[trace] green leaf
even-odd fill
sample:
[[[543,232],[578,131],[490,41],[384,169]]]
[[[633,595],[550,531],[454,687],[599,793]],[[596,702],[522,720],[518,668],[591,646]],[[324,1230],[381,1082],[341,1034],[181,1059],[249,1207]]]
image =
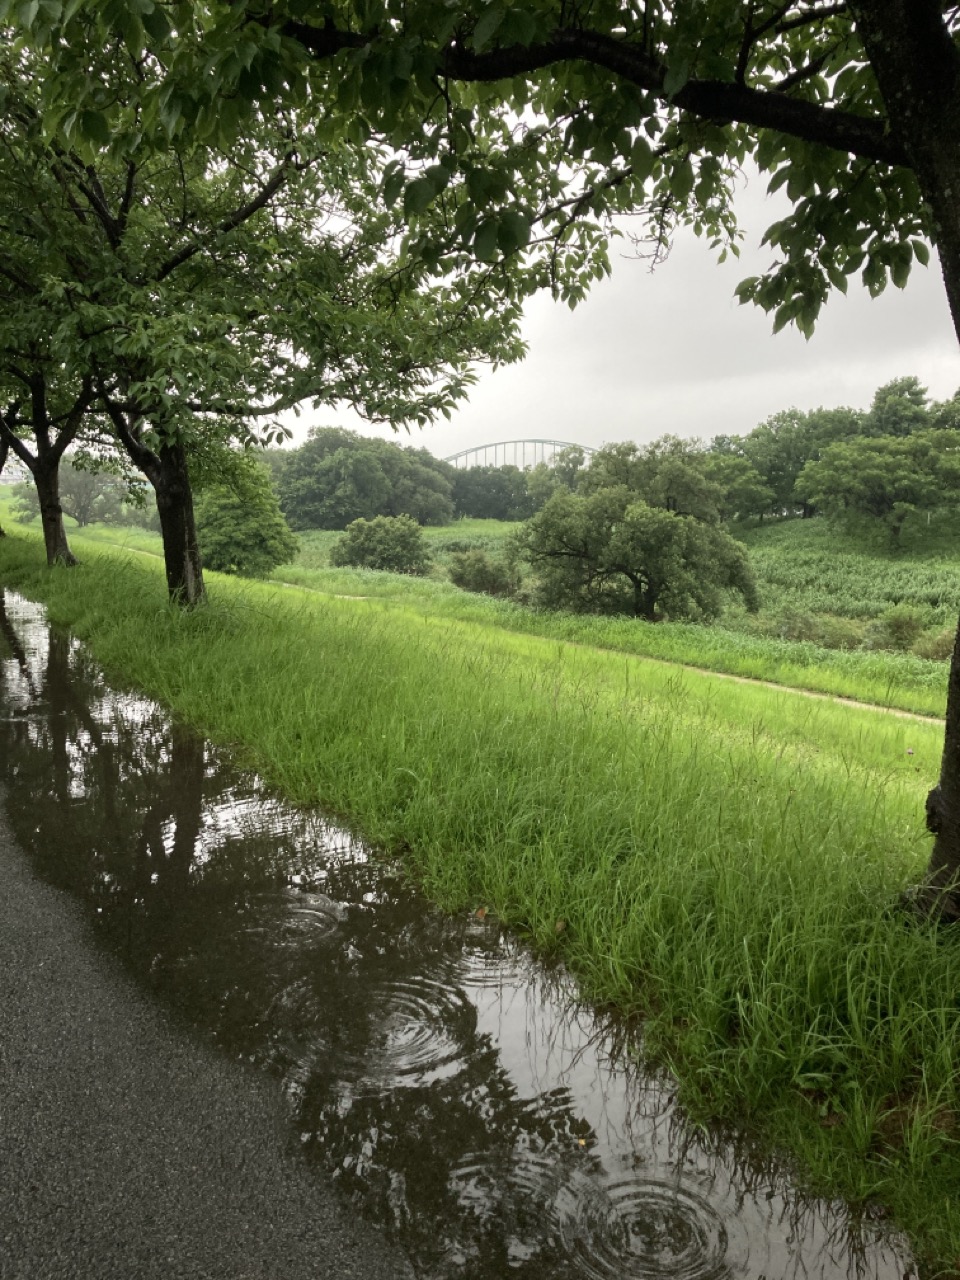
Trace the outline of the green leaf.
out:
[[[506,256],[526,247],[530,240],[531,232],[529,221],[523,214],[516,210],[508,210],[500,216],[497,228],[497,245]]]
[[[635,176],[641,181],[645,180],[651,173],[656,162],[656,158],[653,149],[644,137],[638,136],[633,141],[630,152],[630,163]]]
[[[498,220],[494,218],[488,218],[481,223],[476,232],[473,243],[474,253],[478,260],[482,262],[492,262],[497,258],[498,235]]]
[[[687,200],[693,189],[695,178],[694,170],[691,161],[688,157],[675,167],[670,184],[671,190],[678,201],[683,202]]]
[[[482,52],[502,22],[504,15],[503,10],[491,4],[481,16],[475,25],[471,40],[472,48],[478,52]]]
[[[664,91],[668,98],[672,98],[688,82],[690,75],[690,62],[685,59],[679,59],[675,62],[672,62],[666,72],[663,83]]]
[[[928,266],[930,259],[930,252],[929,247],[924,241],[915,239],[910,242],[912,246],[914,255],[919,262],[924,266]]]
[[[85,110],[80,113],[79,122],[80,132],[85,139],[104,146],[109,145],[112,135],[107,119],[103,114],[97,111]]]
[[[430,177],[424,176],[413,180],[406,187],[404,191],[403,203],[404,213],[407,217],[424,212],[433,200],[437,192],[437,187]]]
[[[148,35],[156,42],[163,42],[169,37],[172,31],[172,27],[163,9],[155,5],[151,10],[142,15],[142,24]]]
[[[382,193],[384,202],[387,208],[392,208],[395,204],[404,188],[406,179],[403,167],[397,169],[386,177],[383,184]]]

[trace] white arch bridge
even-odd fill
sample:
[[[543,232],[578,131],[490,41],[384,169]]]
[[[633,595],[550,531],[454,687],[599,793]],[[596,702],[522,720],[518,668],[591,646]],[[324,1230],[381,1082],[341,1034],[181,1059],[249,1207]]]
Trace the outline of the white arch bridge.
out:
[[[524,439],[498,442],[474,447],[442,459],[460,470],[475,466],[489,466],[496,467],[511,465],[524,469],[541,463],[552,464],[559,452],[568,448],[580,448],[587,457],[595,452],[594,448],[565,441],[537,439]]]

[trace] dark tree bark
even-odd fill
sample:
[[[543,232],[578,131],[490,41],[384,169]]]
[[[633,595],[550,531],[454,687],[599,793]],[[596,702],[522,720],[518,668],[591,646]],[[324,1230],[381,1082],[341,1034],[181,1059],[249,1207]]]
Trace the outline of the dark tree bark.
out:
[[[42,460],[38,458],[31,468],[39,501],[41,522],[48,566],[59,564],[73,566],[79,563],[69,547],[63,520],[63,512],[59,492],[59,457],[48,456]]]
[[[955,330],[960,338],[960,55],[946,27],[939,0],[849,0],[858,31],[885,100],[893,137],[902,147],[919,182],[924,199],[932,212],[940,261]],[[960,632],[949,672],[944,746],[939,782],[927,798],[927,825],[935,840],[921,902],[927,910],[949,920],[960,920]]]
[[[161,527],[168,594],[172,602],[184,607],[192,607],[206,598],[194,514],[192,489],[185,447],[179,441],[167,440],[156,451],[143,442],[143,431],[146,424],[142,414],[129,411],[119,404],[101,386],[100,395],[114,426],[118,439],[135,465],[142,471],[154,489]]]
[[[4,439],[0,439],[0,473],[1,475],[7,461],[9,453],[9,443]],[[2,526],[0,526],[0,537],[6,536]]]
[[[147,474],[155,490],[162,537],[168,592],[172,601],[188,606],[200,603],[205,593],[195,522],[193,500],[185,450],[182,444],[163,445],[157,456],[158,464],[153,475]]]
[[[70,549],[63,523],[63,513],[59,493],[59,467],[67,447],[76,439],[94,397],[91,382],[85,381],[65,412],[51,411],[46,377],[42,370],[35,370],[21,376],[29,394],[29,415],[22,416],[20,402],[14,402],[0,414],[0,442],[26,466],[32,475],[37,491],[48,566],[57,564],[74,565],[78,562]],[[33,437],[36,452],[31,452],[23,435],[26,430]]]

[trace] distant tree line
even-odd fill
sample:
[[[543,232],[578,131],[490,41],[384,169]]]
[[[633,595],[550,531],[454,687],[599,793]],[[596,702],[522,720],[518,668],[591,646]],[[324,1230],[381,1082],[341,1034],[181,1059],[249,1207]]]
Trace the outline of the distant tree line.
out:
[[[269,453],[281,507],[293,529],[343,529],[355,519],[406,515],[425,526],[447,524],[461,517],[523,522],[536,515],[557,492],[590,494],[607,487],[624,486],[652,506],[719,524],[735,519],[817,515],[880,520],[895,539],[909,514],[960,502],[960,396],[935,404],[915,377],[901,377],[879,388],[868,411],[846,408],[790,409],[775,414],[743,436],[718,435],[708,442],[665,436],[643,446],[629,441],[604,446],[589,459],[577,445],[561,451],[552,462],[523,470],[513,465],[455,468],[422,449],[364,437],[340,428],[315,428],[301,448]]]

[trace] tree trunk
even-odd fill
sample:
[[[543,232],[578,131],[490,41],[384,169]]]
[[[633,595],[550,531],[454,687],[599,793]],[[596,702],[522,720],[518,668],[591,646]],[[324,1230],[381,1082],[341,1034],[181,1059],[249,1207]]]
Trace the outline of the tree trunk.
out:
[[[8,459],[9,453],[9,443],[5,440],[0,440],[0,473],[2,473]],[[6,536],[2,526],[0,526],[0,537]]]
[[[161,528],[168,590],[171,601],[186,607],[196,605],[204,599],[205,591],[195,524],[192,493],[185,450],[182,444],[166,444],[159,449],[159,464],[149,476],[154,486]]]
[[[72,566],[78,563],[69,546],[63,523],[63,512],[59,496],[59,458],[48,460],[39,460],[32,471],[37,491],[48,566],[59,564]]]
[[[891,128],[905,150],[932,215],[943,276],[956,333],[960,340],[960,89],[960,55],[945,25],[940,0],[850,0],[850,8],[886,105]],[[960,635],[953,651],[949,676],[944,747],[939,782],[929,794],[926,808],[928,828],[935,838],[921,904],[945,920],[960,920]]]

